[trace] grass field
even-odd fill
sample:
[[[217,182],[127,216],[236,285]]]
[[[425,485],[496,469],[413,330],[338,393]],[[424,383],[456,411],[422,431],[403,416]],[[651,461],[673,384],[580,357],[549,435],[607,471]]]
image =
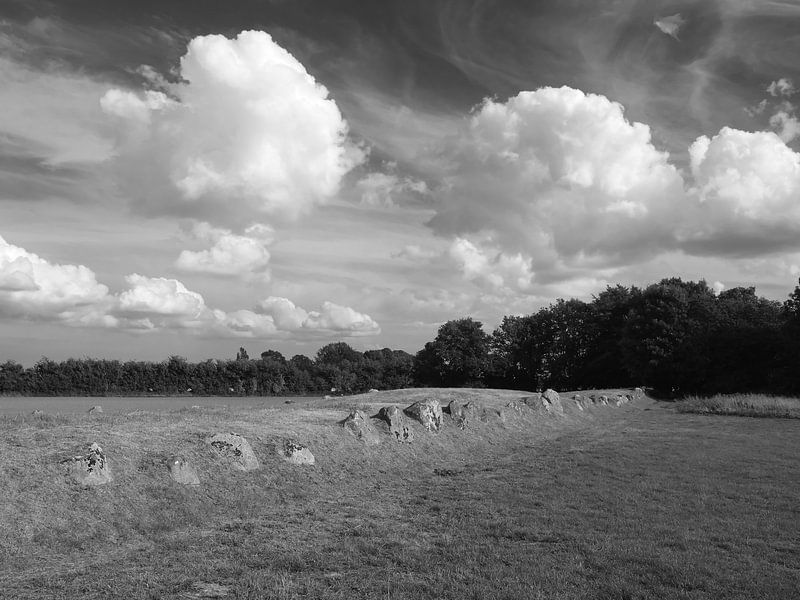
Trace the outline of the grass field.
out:
[[[642,398],[620,407],[596,406],[582,412],[566,401],[564,417],[502,408],[520,393],[477,390],[413,391],[375,394],[308,407],[244,411],[213,409],[76,417],[41,416],[0,420],[0,589],[2,598],[173,598],[498,599],[795,598],[800,581],[800,420],[732,419],[676,412],[673,405]],[[441,433],[430,435],[417,426],[415,443],[364,447],[338,425],[351,403],[376,409],[388,402],[404,406],[414,398],[436,394],[443,398],[471,395],[501,412],[463,432],[447,420]],[[79,489],[65,483],[59,460],[77,453],[94,440],[104,446],[116,475],[114,483],[92,489]],[[235,431],[248,437],[263,466],[257,472],[231,472],[215,461],[203,439],[214,431]],[[196,489],[170,482],[159,460],[177,449],[196,463],[203,484]],[[309,444],[318,461],[313,468],[284,463],[272,450],[287,435]]]
[[[719,395],[707,398],[699,397],[692,397],[677,403],[677,411],[687,413],[710,414],[753,417],[786,418],[800,418],[800,399],[768,396],[756,394],[737,394],[733,395]]]

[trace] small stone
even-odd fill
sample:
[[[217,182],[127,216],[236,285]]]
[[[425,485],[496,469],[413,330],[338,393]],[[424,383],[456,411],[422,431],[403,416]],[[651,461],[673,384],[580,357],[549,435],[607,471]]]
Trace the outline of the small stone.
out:
[[[380,409],[378,416],[389,424],[390,432],[394,437],[397,442],[406,443],[411,443],[414,438],[413,430],[407,424],[404,415],[397,406],[388,406]]]
[[[224,434],[216,434],[207,439],[207,441],[219,456],[228,462],[233,469],[243,471],[251,471],[259,468],[259,462],[248,441],[243,437],[234,433],[228,433]]]
[[[600,395],[599,398],[599,404],[605,405],[607,406],[609,402],[609,400],[608,396],[604,395]]]
[[[308,447],[299,443],[294,440],[285,440],[283,444],[282,448],[278,449],[278,454],[286,461],[296,465],[315,465],[315,458]]]
[[[376,445],[380,443],[380,436],[372,423],[362,410],[353,410],[342,423],[343,427],[352,433],[355,437],[366,445]]]
[[[32,411],[31,415],[35,416],[39,416],[44,415],[44,411],[40,410],[41,409],[36,409]]]
[[[173,456],[167,460],[168,471],[171,479],[177,483],[184,485],[190,485],[195,486],[201,484],[195,469],[191,462],[183,456]]]
[[[67,464],[69,473],[74,482],[86,486],[104,485],[114,480],[110,465],[101,447],[97,443],[92,443],[86,455],[77,456],[62,462]]]
[[[506,405],[506,409],[507,408],[515,412],[520,413],[522,412],[522,404],[515,400],[511,400],[513,401],[509,401]]]
[[[194,593],[188,596],[189,598],[202,599],[217,599],[227,597],[230,591],[230,587],[214,583],[199,582],[194,584]]]
[[[442,423],[442,411],[439,401],[435,399],[426,399],[426,400],[414,403],[405,409],[405,414],[419,421],[428,431],[437,432],[440,430]]]
[[[91,414],[103,413],[103,407],[99,405],[95,405],[88,410],[88,413]]]
[[[372,388],[368,390],[368,393],[375,393],[379,392],[379,390],[374,388]]]
[[[583,411],[585,406],[586,400],[583,396],[579,394],[574,394],[573,399],[577,408],[581,411]]]

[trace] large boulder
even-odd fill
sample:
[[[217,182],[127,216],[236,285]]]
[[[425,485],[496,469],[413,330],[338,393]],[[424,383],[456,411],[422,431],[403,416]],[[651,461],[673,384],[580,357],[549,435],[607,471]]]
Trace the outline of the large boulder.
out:
[[[282,445],[277,448],[278,455],[288,462],[295,465],[315,465],[315,458],[308,447],[294,440],[290,439],[284,441]]]
[[[541,405],[547,412],[555,414],[563,414],[563,408],[559,394],[554,389],[548,389],[541,394]]]
[[[460,400],[453,400],[447,405],[447,410],[456,426],[462,430],[466,429],[483,411],[482,407],[474,402],[464,402]]]
[[[218,456],[225,460],[233,469],[243,471],[251,471],[259,468],[259,462],[248,441],[243,437],[234,433],[219,433],[212,436],[207,440]]]
[[[420,422],[428,431],[437,432],[441,429],[442,421],[442,413],[441,406],[438,400],[432,399],[427,399],[422,401],[416,402],[406,408],[404,412],[410,417]]]
[[[89,448],[88,452],[84,455],[76,456],[63,462],[67,465],[69,474],[71,478],[74,482],[84,486],[90,486],[103,485],[113,481],[113,476],[110,465],[101,447],[97,443],[92,443]]]
[[[397,442],[406,443],[411,443],[415,437],[412,429],[408,425],[403,414],[397,406],[389,406],[380,408],[378,416],[388,423],[390,432],[394,437]]]
[[[362,410],[353,410],[350,414],[342,423],[343,427],[355,436],[355,437],[366,445],[376,445],[380,443],[380,437],[375,427]]]
[[[192,463],[184,456],[177,455],[169,458],[166,462],[170,478],[177,483],[184,485],[190,485],[195,486],[200,484],[200,480]]]

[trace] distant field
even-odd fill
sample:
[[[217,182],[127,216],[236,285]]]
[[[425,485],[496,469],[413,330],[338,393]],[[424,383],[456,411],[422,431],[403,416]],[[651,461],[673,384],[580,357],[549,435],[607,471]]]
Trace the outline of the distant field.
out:
[[[735,395],[719,395],[707,398],[694,397],[677,403],[678,412],[688,413],[711,414],[753,417],[788,418],[800,418],[800,399],[768,396],[755,394],[739,394]]]
[[[489,390],[411,390],[324,401],[320,405],[256,410],[213,408],[165,413],[0,417],[0,596],[4,599],[78,598],[395,599],[739,599],[795,598],[800,585],[800,421],[775,419],[722,419],[676,412],[673,405],[643,398],[621,407],[596,406],[581,412],[567,400],[563,417],[505,407],[525,393]],[[444,400],[461,395],[482,400],[490,409],[490,418],[463,432],[446,419],[443,432],[430,435],[415,425],[416,442],[404,446],[385,439],[378,447],[364,447],[337,424],[354,404],[374,411],[380,406],[435,394]],[[117,478],[109,485],[85,490],[66,485],[59,462],[94,441],[104,446]],[[263,467],[251,473],[228,472],[211,455],[203,439],[212,431],[237,431],[249,439]],[[189,489],[170,482],[158,461],[171,451],[181,451],[198,465],[202,486]],[[274,446],[288,435],[308,444],[318,459],[314,467],[289,466],[274,454]]]
[[[17,415],[39,410],[52,414],[84,413],[94,406],[99,404],[106,413],[126,413],[137,410],[152,411],[164,411],[177,410],[195,405],[207,408],[226,406],[236,409],[247,408],[265,408],[282,406],[287,400],[292,403],[301,404],[321,400],[322,396],[289,397],[273,396],[167,396],[97,397],[76,396],[66,397],[0,396],[0,415]]]

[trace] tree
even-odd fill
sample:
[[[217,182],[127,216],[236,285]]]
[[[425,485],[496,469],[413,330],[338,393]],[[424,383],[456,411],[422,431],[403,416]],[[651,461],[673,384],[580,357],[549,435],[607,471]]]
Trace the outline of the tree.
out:
[[[481,329],[483,324],[468,317],[447,322],[440,327],[434,341],[426,344],[424,349],[417,353],[414,365],[415,377],[420,383],[437,386],[474,386],[483,384],[482,380],[489,366],[489,336]]]
[[[326,345],[319,349],[317,353],[315,362],[319,365],[324,364],[341,365],[346,361],[353,363],[357,363],[364,359],[363,355],[352,348],[346,342],[334,342]]]
[[[704,393],[729,393],[767,390],[770,378],[780,353],[781,307],[779,303],[758,297],[754,287],[739,287],[721,292],[717,297],[713,328],[708,347],[713,360],[709,367]]]
[[[705,281],[685,282],[678,278],[671,278],[649,286],[633,299],[631,310],[625,322],[621,344],[625,366],[637,382],[641,382],[663,391],[685,393],[698,391],[703,388],[711,361],[711,355],[708,347],[714,322],[715,296]]]
[[[285,365],[287,362],[285,358],[279,351],[269,349],[263,352],[262,352],[260,356],[263,361],[269,359]]]
[[[247,351],[244,347],[240,347],[237,353],[236,360],[239,361],[245,361],[249,360],[249,356]]]
[[[642,292],[636,287],[629,288],[620,285],[609,287],[592,299],[589,327],[589,346],[587,350],[581,388],[604,388],[635,385],[630,372],[625,367],[621,347],[621,339],[627,316],[631,309],[633,301]]]

